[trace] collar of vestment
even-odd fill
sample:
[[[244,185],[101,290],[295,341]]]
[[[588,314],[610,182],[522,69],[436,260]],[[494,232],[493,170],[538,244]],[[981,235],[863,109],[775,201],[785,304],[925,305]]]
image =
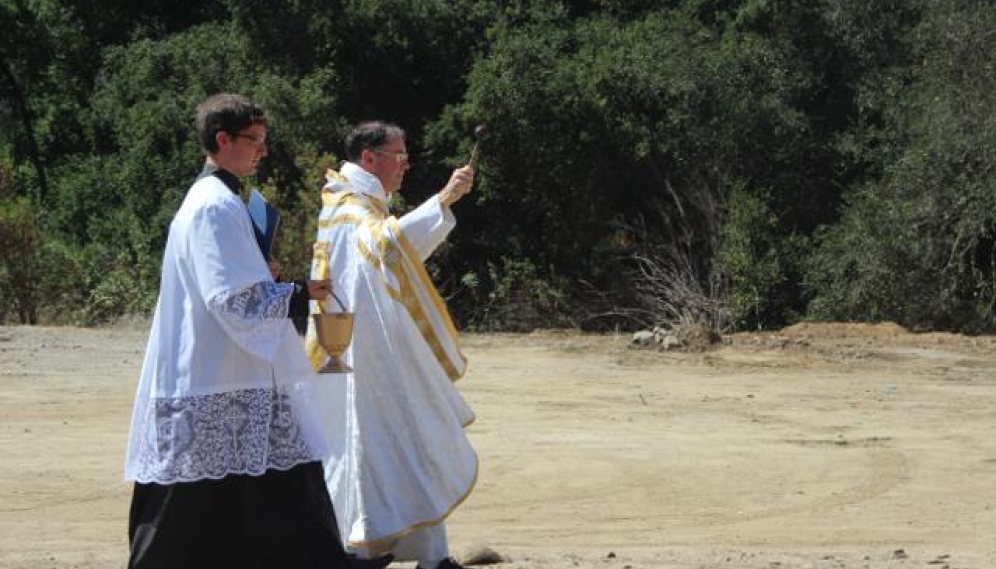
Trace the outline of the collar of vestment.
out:
[[[378,178],[355,163],[345,162],[338,173],[330,169],[326,174],[327,183],[324,188],[333,192],[345,190],[345,183],[354,192],[372,199],[380,210],[386,212],[388,201],[387,194]]]
[[[197,180],[213,175],[223,182],[234,194],[239,195],[242,187],[241,182],[236,175],[210,162],[206,162],[200,174],[198,175]]]

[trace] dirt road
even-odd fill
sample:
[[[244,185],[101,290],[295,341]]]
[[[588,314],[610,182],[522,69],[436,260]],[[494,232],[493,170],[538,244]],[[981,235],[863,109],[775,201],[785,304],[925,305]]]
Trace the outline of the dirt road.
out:
[[[775,568],[996,568],[996,338],[907,333],[895,325],[800,325],[778,333],[732,335],[723,346],[698,354],[629,349],[627,338],[551,332],[528,335],[466,335],[465,347],[472,369],[459,386],[479,417],[469,430],[482,463],[478,486],[449,521],[451,542],[458,553],[486,544],[507,558],[504,569]],[[123,568],[129,487],[122,479],[122,463],[133,392],[147,333],[145,327],[98,329],[0,327],[0,569]]]

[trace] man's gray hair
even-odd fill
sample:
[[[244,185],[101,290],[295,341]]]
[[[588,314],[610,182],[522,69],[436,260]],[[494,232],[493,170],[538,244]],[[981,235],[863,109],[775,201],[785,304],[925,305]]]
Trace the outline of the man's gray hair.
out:
[[[350,161],[355,163],[359,161],[363,150],[374,150],[382,147],[391,140],[398,139],[405,140],[405,131],[395,124],[382,121],[369,121],[358,124],[348,135],[345,140],[346,157]]]

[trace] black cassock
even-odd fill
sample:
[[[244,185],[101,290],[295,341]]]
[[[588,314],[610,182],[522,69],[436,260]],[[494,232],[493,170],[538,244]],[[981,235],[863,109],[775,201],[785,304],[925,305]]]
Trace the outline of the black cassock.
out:
[[[348,558],[341,545],[332,505],[325,485],[321,462],[296,465],[286,471],[270,470],[259,476],[230,475],[218,480],[204,480],[166,485],[135,483],[129,518],[130,569],[279,569],[331,569],[349,566]]]

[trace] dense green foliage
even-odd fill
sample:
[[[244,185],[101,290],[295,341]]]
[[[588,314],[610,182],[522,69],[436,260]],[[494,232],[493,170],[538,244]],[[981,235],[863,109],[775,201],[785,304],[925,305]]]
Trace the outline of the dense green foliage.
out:
[[[353,122],[370,118],[390,119],[407,128],[414,165],[406,180],[404,202],[415,204],[440,188],[453,167],[469,157],[474,125],[487,124],[474,195],[455,207],[461,226],[429,266],[461,324],[475,328],[522,330],[540,326],[612,327],[662,323],[676,312],[725,314],[720,326],[745,329],[777,327],[799,319],[894,320],[915,328],[996,331],[996,169],[996,123],[988,111],[996,100],[996,7],[970,0],[742,0],[626,0],[332,0],[219,2],[0,0],[0,278],[0,321],[99,323],[131,313],[147,314],[155,301],[161,252],[170,219],[203,160],[192,131],[194,106],[214,91],[239,91],[264,104],[271,119],[269,155],[254,182],[285,214],[277,255],[290,275],[306,273],[323,171],[339,161],[342,137]]]
[[[891,98],[889,107],[881,109],[889,121],[882,130],[871,134],[880,172],[847,189],[848,208],[838,224],[824,228],[818,235],[819,244],[811,259],[810,286],[819,292],[812,309],[835,319],[890,319],[918,328],[993,331],[996,276],[996,165],[993,160],[996,143],[996,121],[991,113],[996,103],[996,31],[996,9],[987,3],[946,1],[927,4],[924,17],[909,33],[913,64],[880,78],[879,92]]]

